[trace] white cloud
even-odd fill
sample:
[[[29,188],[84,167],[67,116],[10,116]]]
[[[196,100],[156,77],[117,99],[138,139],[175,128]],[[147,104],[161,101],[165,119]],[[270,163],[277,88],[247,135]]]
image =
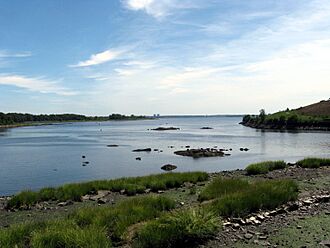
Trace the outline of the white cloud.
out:
[[[85,67],[97,65],[105,63],[116,59],[125,52],[122,50],[108,50],[95,54],[91,55],[89,59],[88,60],[79,62],[75,65],[71,65],[70,67]]]
[[[172,14],[173,10],[178,9],[185,9],[198,8],[202,5],[197,3],[199,1],[193,0],[139,0],[122,0],[124,4],[125,7],[131,10],[138,11],[144,11],[148,14],[158,19],[160,19],[171,14]]]
[[[66,88],[59,85],[58,82],[49,80],[41,77],[37,78],[29,77],[18,75],[16,75],[0,74],[0,85],[5,85],[14,86],[36,92],[45,93],[51,93],[59,95],[68,96],[76,95],[78,93],[76,92]]]
[[[0,50],[0,58],[15,58],[28,57],[32,56],[32,53],[30,52],[25,52],[15,53],[11,53],[7,51],[3,50]]]

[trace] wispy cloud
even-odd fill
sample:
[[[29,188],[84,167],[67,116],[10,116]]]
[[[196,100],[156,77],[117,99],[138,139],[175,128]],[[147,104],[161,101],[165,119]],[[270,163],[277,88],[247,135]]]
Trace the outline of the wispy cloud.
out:
[[[73,91],[65,87],[60,86],[59,82],[55,81],[49,80],[43,77],[28,77],[20,75],[6,74],[0,74],[0,85],[4,85],[15,86],[21,88],[26,89],[30,91],[42,93],[51,93],[64,96],[70,96],[75,95],[78,93],[75,91]]]
[[[124,53],[124,51],[122,50],[109,50],[111,49],[98,53],[94,54],[92,54],[88,60],[78,62],[78,63],[74,65],[70,65],[70,67],[86,67],[93,66],[101,64],[118,59],[118,57]]]
[[[148,14],[158,19],[160,19],[166,16],[171,15],[174,10],[179,9],[186,9],[199,8],[201,5],[201,1],[192,0],[188,1],[186,0],[122,0],[123,3],[125,7],[131,10],[138,11],[144,11]]]
[[[32,53],[30,52],[26,52],[12,53],[5,50],[0,50],[0,58],[17,58],[28,57],[32,56]]]

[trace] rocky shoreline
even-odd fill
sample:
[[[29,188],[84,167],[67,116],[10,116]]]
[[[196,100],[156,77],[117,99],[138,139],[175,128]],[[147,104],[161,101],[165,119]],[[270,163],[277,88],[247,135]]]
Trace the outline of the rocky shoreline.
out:
[[[330,167],[325,167],[313,169],[302,168],[292,165],[287,168],[280,170],[275,170],[263,175],[247,176],[245,170],[224,171],[215,173],[209,173],[209,180],[206,182],[201,182],[194,184],[190,183],[186,183],[180,187],[168,190],[160,190],[156,192],[152,192],[147,188],[143,194],[148,195],[150,194],[171,196],[175,198],[179,208],[186,208],[206,203],[198,203],[197,198],[198,192],[211,181],[220,176],[226,178],[267,179],[267,180],[286,179],[292,179],[298,182],[300,190],[298,199],[294,202],[290,202],[281,206],[276,209],[267,211],[258,211],[242,218],[227,218],[222,220],[222,229],[211,239],[198,246],[201,248],[222,247],[324,247],[330,237],[323,237],[321,234],[315,233],[315,239],[308,241],[305,245],[295,246],[286,240],[281,241],[276,239],[287,228],[291,228],[296,231],[298,236],[295,240],[301,239],[300,235],[304,235],[311,231],[308,225],[300,222],[303,221],[309,221],[309,218],[317,218],[324,215],[327,216],[330,214]],[[0,228],[11,226],[14,223],[35,219],[54,218],[51,216],[64,216],[71,213],[77,209],[86,206],[90,206],[113,205],[128,197],[125,191],[115,192],[104,190],[99,190],[97,192],[83,196],[81,202],[65,201],[66,202],[51,201],[38,203],[29,208],[5,210],[5,206],[10,197],[0,197]]]

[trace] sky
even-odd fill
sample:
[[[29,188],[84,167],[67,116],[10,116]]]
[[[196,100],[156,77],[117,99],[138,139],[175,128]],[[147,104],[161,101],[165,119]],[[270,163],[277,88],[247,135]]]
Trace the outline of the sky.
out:
[[[0,0],[0,112],[57,113],[76,113],[88,115],[107,115],[113,113],[150,115],[155,114],[233,114],[256,113],[262,108],[268,113],[289,108],[295,108],[330,98],[330,0],[135,0]]]

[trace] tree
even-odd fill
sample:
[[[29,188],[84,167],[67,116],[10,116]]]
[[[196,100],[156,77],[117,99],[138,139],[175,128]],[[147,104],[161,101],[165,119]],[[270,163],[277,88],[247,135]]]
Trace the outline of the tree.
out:
[[[261,121],[263,122],[265,120],[266,114],[265,110],[263,109],[262,108],[259,112],[259,116]]]

